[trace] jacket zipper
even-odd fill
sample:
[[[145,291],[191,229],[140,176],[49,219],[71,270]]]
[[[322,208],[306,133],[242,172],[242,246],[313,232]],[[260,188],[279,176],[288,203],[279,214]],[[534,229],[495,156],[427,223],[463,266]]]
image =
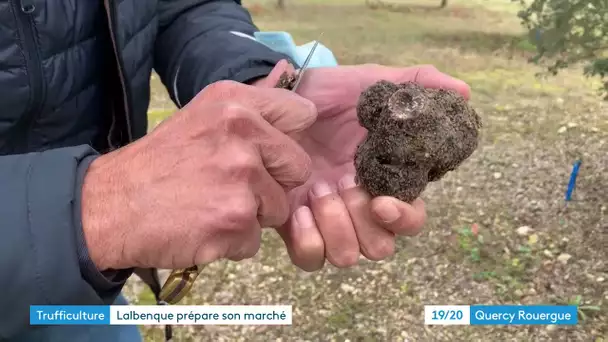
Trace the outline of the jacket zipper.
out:
[[[115,25],[116,27],[115,18],[115,8],[114,3],[110,0],[104,0],[104,4],[108,20],[108,25],[114,53],[116,59],[121,85],[121,89],[123,96],[124,111],[125,111],[128,138],[129,142],[133,142],[133,137],[131,127],[131,120],[128,96],[126,84],[124,74],[124,67],[116,41],[114,30]]]
[[[28,137],[32,126],[43,107],[45,101],[46,85],[44,80],[40,54],[36,40],[33,15],[36,8],[34,4],[34,0],[11,0],[17,21],[26,65],[26,73],[29,79],[30,93],[30,97],[27,111],[19,120],[16,125],[12,139],[19,139],[19,142],[15,142],[13,149],[17,152],[18,148],[23,148],[26,152],[29,148],[29,144]]]

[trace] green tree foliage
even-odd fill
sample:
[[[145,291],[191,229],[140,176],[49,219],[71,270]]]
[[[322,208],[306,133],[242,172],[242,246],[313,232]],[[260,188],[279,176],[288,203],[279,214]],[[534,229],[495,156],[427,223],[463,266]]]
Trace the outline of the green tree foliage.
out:
[[[524,8],[519,14],[523,24],[530,32],[530,40],[536,45],[538,54],[531,60],[536,63],[547,64],[549,73],[556,75],[560,70],[576,64],[583,64],[585,74],[592,77],[599,77],[603,84],[602,91],[608,101],[608,0],[513,0],[520,2]]]

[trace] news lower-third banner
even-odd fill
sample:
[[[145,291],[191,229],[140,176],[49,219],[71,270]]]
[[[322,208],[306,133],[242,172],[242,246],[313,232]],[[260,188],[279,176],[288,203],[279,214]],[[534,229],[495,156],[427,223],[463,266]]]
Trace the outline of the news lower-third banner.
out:
[[[30,306],[30,325],[37,325],[292,325],[292,305],[234,305],[216,306],[158,305],[113,305],[109,306]],[[427,325],[574,325],[578,323],[578,307],[567,305],[424,305],[424,316],[420,319]]]

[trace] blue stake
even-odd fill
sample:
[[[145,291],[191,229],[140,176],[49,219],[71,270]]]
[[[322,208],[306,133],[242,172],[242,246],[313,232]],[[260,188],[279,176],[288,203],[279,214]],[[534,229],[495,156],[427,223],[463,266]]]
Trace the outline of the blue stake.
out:
[[[579,169],[581,164],[581,160],[578,160],[574,163],[570,178],[568,186],[565,197],[565,201],[567,202],[571,200],[571,197],[574,190]]]

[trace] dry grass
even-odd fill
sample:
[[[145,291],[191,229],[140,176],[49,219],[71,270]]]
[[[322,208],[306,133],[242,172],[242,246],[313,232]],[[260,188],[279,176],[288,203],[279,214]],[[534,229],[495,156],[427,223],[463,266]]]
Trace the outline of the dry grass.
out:
[[[416,7],[408,12],[371,11],[361,1],[295,2],[286,14],[275,13],[270,2],[246,2],[262,30],[289,30],[300,44],[316,38],[322,30],[324,43],[332,48],[342,65],[371,62],[394,65],[431,64],[470,83],[473,91],[472,102],[485,122],[481,147],[460,169],[425,190],[429,219],[425,232],[417,238],[400,240],[397,256],[377,264],[362,259],[358,267],[342,271],[330,266],[312,275],[293,268],[277,235],[266,231],[262,251],[252,260],[240,263],[218,262],[206,269],[188,304],[293,304],[294,324],[289,327],[201,327],[175,328],[177,341],[483,341],[487,340],[506,341],[605,341],[608,337],[608,218],[608,105],[595,96],[593,82],[583,78],[577,69],[543,81],[534,76],[540,70],[525,62],[528,48],[514,14],[517,8],[498,1],[454,1],[443,12]],[[424,327],[422,313],[424,304],[556,303],[577,302],[601,308],[573,327]],[[155,79],[151,121],[152,125],[174,108]],[[563,198],[573,161],[583,159],[574,201],[565,207]],[[132,279],[128,293],[134,301],[146,302],[151,297]],[[161,341],[162,329],[146,327],[147,341]],[[471,235],[470,227],[476,223],[482,238]],[[532,228],[523,234],[522,225]]]

